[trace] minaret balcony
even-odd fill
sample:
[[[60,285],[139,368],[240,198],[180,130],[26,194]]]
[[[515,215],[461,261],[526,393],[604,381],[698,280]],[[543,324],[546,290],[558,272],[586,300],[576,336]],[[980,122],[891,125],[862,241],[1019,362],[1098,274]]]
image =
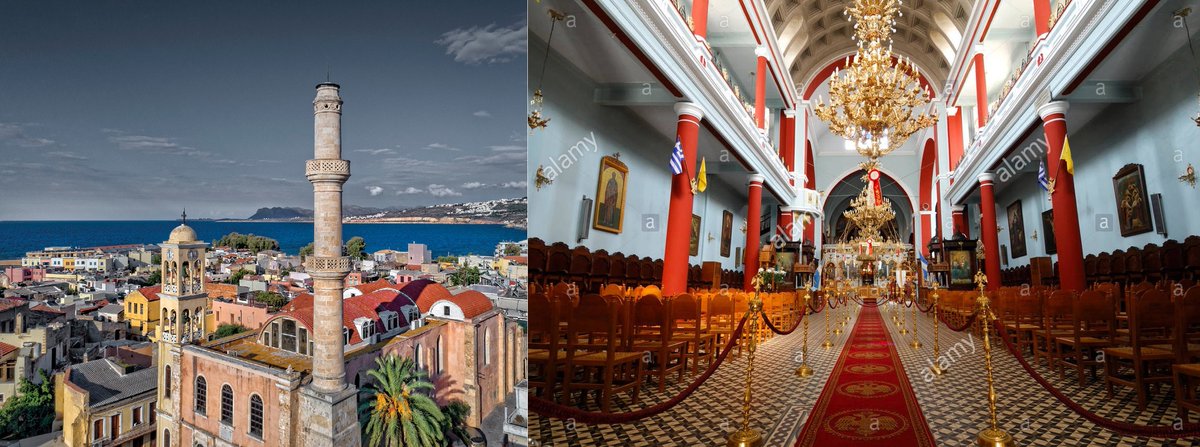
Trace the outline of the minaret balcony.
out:
[[[329,181],[344,182],[350,175],[350,161],[342,159],[315,159],[306,161],[306,176],[310,182]]]

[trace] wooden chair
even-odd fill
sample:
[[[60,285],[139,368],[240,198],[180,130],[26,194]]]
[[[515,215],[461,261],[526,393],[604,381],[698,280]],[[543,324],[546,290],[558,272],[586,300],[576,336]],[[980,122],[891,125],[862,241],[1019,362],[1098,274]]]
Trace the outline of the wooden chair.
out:
[[[1179,416],[1184,422],[1188,422],[1188,411],[1200,412],[1200,363],[1196,363],[1200,356],[1200,287],[1192,287],[1181,297],[1175,299],[1176,333],[1181,335],[1174,345],[1176,363],[1172,369],[1174,387]]]
[[[1162,245],[1161,255],[1163,270],[1165,278],[1177,281],[1184,278],[1187,270],[1185,260],[1185,252],[1183,244],[1174,240],[1168,240]]]
[[[1171,382],[1170,366],[1174,359],[1174,353],[1169,350],[1151,347],[1156,344],[1173,343],[1172,338],[1161,334],[1169,334],[1174,327],[1173,306],[1170,295],[1160,290],[1150,289],[1130,303],[1129,316],[1131,347],[1113,347],[1104,349],[1106,371],[1106,389],[1109,396],[1113,396],[1113,384],[1136,388],[1138,409],[1143,411],[1147,404],[1150,385]]]
[[[723,291],[712,296],[707,304],[706,325],[709,332],[713,335],[717,350],[723,348],[728,342],[740,321],[740,315],[735,314],[733,298],[727,292]],[[738,356],[741,350],[739,345]]]
[[[1096,376],[1096,370],[1104,365],[1104,361],[1098,355],[1101,349],[1113,346],[1115,323],[1115,316],[1113,312],[1112,297],[1104,292],[1096,290],[1089,290],[1073,297],[1073,303],[1071,335],[1055,338],[1060,378],[1065,379],[1065,368],[1076,369],[1080,386],[1086,385],[1085,370],[1090,371],[1094,380]]]
[[[557,385],[563,373],[568,352],[564,347],[560,326],[560,306],[545,293],[529,295],[529,336],[528,356],[529,384],[536,394],[553,401],[558,390]]]
[[[1048,368],[1054,369],[1058,357],[1056,349],[1055,340],[1059,337],[1071,335],[1071,327],[1072,319],[1071,315],[1074,299],[1074,293],[1068,290],[1056,290],[1045,296],[1042,302],[1043,321],[1038,330],[1034,332],[1033,345],[1034,359],[1035,363],[1042,359],[1046,360]]]
[[[692,374],[696,374],[701,360],[705,361],[706,365],[711,365],[715,358],[715,335],[708,332],[701,315],[700,302],[690,294],[682,294],[670,299],[671,319],[673,340],[688,342],[688,349],[685,360],[691,364]]]
[[[1111,253],[1110,270],[1110,276],[1112,280],[1125,285],[1130,284],[1126,275],[1125,262],[1125,250],[1116,250]]]
[[[674,339],[670,322],[670,314],[669,301],[664,301],[659,294],[645,294],[634,303],[633,325],[634,331],[631,349],[649,354],[649,364],[647,368],[650,377],[657,377],[659,393],[665,391],[666,379],[669,374],[678,372],[678,379],[682,381],[688,350],[688,342]]]
[[[588,292],[597,292],[605,285],[609,283],[609,274],[612,267],[607,250],[600,249],[592,253],[591,268],[588,279]]]
[[[1128,282],[1133,283],[1145,280],[1145,276],[1143,271],[1142,256],[1142,249],[1135,247],[1131,247],[1126,251],[1124,260],[1126,277]]]
[[[571,263],[570,251],[566,244],[561,242],[556,242],[548,248],[545,275],[545,283],[553,283],[567,280],[569,277],[570,261]]]
[[[592,270],[592,260],[590,251],[585,246],[577,246],[570,251],[570,258],[567,276],[567,280],[576,283],[582,290],[591,291],[590,277]]]
[[[632,402],[636,404],[639,400],[640,386],[643,380],[642,352],[622,350],[618,340],[622,339],[619,328],[626,325],[619,324],[621,303],[612,299],[593,294],[581,296],[575,319],[569,325],[566,347],[569,353],[567,360],[567,373],[564,379],[565,400],[569,402],[575,391],[582,391],[581,398],[586,399],[588,392],[598,391],[601,411],[610,413],[614,394],[632,391]],[[602,350],[581,349],[596,347],[582,342],[581,336],[605,341]]]
[[[1164,281],[1166,278],[1162,262],[1162,253],[1159,247],[1153,244],[1147,244],[1142,249],[1142,258],[1141,262],[1145,279],[1152,282]]]
[[[528,244],[528,256],[530,280],[531,285],[537,283],[541,283],[544,277],[547,259],[547,248],[544,241],[538,238],[530,238]]]

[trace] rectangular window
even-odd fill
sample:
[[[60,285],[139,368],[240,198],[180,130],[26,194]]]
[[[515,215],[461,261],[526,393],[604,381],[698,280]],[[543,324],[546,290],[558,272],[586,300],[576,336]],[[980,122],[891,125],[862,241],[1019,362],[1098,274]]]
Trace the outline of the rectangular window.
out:
[[[278,322],[272,323],[271,331],[272,335],[271,340],[273,344],[272,347],[278,348],[279,344],[280,330]]]
[[[120,422],[120,414],[110,416],[110,436],[114,439],[120,436],[121,427]]]
[[[149,405],[149,423],[153,425],[156,421],[156,401],[152,401]]]
[[[104,423],[103,419],[98,419],[94,421],[93,425],[92,440],[96,441],[104,439],[103,437],[104,433]]]
[[[291,320],[284,320],[282,326],[282,337],[280,341],[280,349],[292,352],[297,352],[296,333],[295,335],[296,326],[295,322]]]
[[[300,354],[309,354],[308,347],[309,344],[308,339],[308,333],[307,329],[303,328],[299,328],[299,342]]]
[[[136,426],[142,424],[142,407],[134,407],[132,410],[132,424]]]
[[[445,316],[449,316],[450,314],[450,309],[448,305],[444,306],[443,307],[443,315]]]

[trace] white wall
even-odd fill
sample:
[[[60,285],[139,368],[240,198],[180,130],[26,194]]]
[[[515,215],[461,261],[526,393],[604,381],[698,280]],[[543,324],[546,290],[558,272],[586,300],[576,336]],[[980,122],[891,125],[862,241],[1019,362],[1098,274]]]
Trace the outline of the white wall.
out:
[[[670,173],[668,162],[674,142],[674,129],[655,129],[628,108],[598,105],[593,100],[596,83],[556,54],[551,54],[542,90],[546,98],[543,113],[551,119],[547,128],[536,130],[529,136],[529,178],[533,179],[539,164],[548,170],[563,167],[552,184],[531,192],[529,208],[529,236],[543,239],[546,243],[563,242],[570,246],[583,245],[593,250],[602,249],[658,259],[663,257],[670,190]],[[734,257],[736,247],[745,245],[745,237],[739,232],[746,208],[746,191],[735,189],[710,177],[709,189],[695,198],[693,213],[702,215],[701,254],[708,260],[721,261],[725,268],[734,268],[737,263]],[[622,234],[609,233],[589,227],[589,237],[581,241],[576,239],[582,196],[595,200],[601,157],[619,152],[621,160],[629,169]],[[726,209],[734,212],[734,230],[729,258],[720,257],[721,211]],[[535,61],[539,71],[544,54],[544,46],[531,42],[529,61]],[[691,257],[690,263],[699,264],[702,257]],[[706,241],[709,233],[713,233],[714,241]],[[566,161],[560,157],[571,153]]]
[[[1084,255],[1143,246],[1149,243],[1161,244],[1167,239],[1153,231],[1128,237],[1121,236],[1116,218],[1117,212],[1116,197],[1112,184],[1112,176],[1127,163],[1141,163],[1144,167],[1148,194],[1162,193],[1169,239],[1181,240],[1190,235],[1200,234],[1200,215],[1195,210],[1195,204],[1200,203],[1200,190],[1178,181],[1189,162],[1200,166],[1200,129],[1190,120],[1199,112],[1194,93],[1197,77],[1185,46],[1153,70],[1140,83],[1143,94],[1141,100],[1134,103],[1110,105],[1095,118],[1081,128],[1069,128],[1068,133],[1075,166],[1075,188]],[[997,197],[999,224],[1006,229],[1000,233],[1000,243],[1009,246],[1006,207],[1019,197],[1023,203],[1026,235],[1031,235],[1035,228],[1041,236],[1040,212],[1050,207],[1033,177],[1027,175]],[[1043,240],[1027,240],[1030,256],[1044,256]],[[1028,257],[1010,261],[1009,267],[1028,264]],[[1067,111],[1069,124],[1072,111]]]

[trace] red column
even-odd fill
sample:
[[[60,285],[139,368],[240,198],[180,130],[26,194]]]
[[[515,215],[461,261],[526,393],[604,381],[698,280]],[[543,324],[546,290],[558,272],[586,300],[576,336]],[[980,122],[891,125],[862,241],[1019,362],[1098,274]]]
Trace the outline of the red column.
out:
[[[988,120],[988,105],[987,88],[984,61],[984,56],[980,48],[974,56],[974,58],[977,104],[978,126],[981,127],[985,126]]]
[[[1036,32],[1039,38],[1043,38],[1049,31],[1049,23],[1051,12],[1050,0],[1032,0],[1034,5],[1034,19]]]
[[[960,233],[968,238],[970,237],[970,230],[965,217],[965,207],[956,205],[952,207],[952,212],[953,234],[958,234]]]
[[[768,69],[767,60],[767,51],[765,47],[759,46],[755,51],[757,58],[757,65],[755,75],[755,123],[759,129],[765,129],[765,105],[766,83],[766,74]]]
[[[677,133],[685,158],[685,173],[673,176],[672,180],[663,261],[663,296],[673,296],[687,291],[687,278],[689,266],[689,255],[693,198],[691,190],[689,174],[695,174],[699,125],[704,113],[693,103],[681,102],[675,104],[675,110],[678,115]]]
[[[815,190],[815,164],[813,156],[813,149],[810,142],[806,140],[805,143],[805,165],[806,178],[805,189]],[[804,240],[810,241],[815,244],[815,238],[816,222],[815,220],[806,225],[804,231]]]
[[[1065,117],[1069,104],[1061,100],[1041,106],[1038,111],[1043,120],[1048,145],[1047,162],[1048,175],[1054,183],[1054,191],[1050,198],[1053,211],[1053,222],[1059,267],[1059,275],[1061,287],[1066,290],[1081,291],[1087,287],[1083,263],[1082,246],[1073,175],[1066,170],[1065,166],[1061,166],[1060,159],[1067,133]]]
[[[706,39],[707,35],[707,28],[709,1],[707,0],[693,0],[692,8],[693,30],[694,35],[701,39]]]
[[[793,240],[792,236],[794,223],[793,214],[791,207],[780,207],[778,220],[778,224],[776,230],[776,234],[784,240],[789,242]]]
[[[963,128],[962,113],[956,113],[954,114],[948,114],[947,121],[947,131],[949,159],[948,167],[952,171],[956,168],[964,153]]]
[[[994,175],[990,173],[979,174],[981,213],[981,239],[984,246],[985,260],[985,271],[988,278],[988,290],[998,290],[1001,285],[1001,274],[996,215],[993,182],[994,184]]]
[[[780,133],[782,157],[786,170],[789,174],[793,172],[795,167],[795,152],[794,148],[795,136],[795,113],[791,110],[785,110],[782,117]],[[792,179],[790,184],[794,185],[794,179]]]
[[[751,283],[758,270],[760,242],[760,224],[762,191],[764,176],[757,174],[751,174],[749,183],[747,221],[746,242],[744,250],[744,291],[750,291],[754,290]],[[690,231],[690,220],[689,222],[689,233]],[[664,269],[664,278],[666,274]]]

